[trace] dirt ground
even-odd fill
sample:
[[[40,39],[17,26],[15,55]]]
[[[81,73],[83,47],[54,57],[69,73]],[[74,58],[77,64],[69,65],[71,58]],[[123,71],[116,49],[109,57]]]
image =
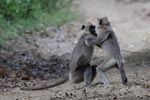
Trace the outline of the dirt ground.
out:
[[[150,48],[150,23],[150,0],[89,0],[77,0],[73,2],[78,6],[74,9],[81,15],[82,21],[70,22],[60,27],[50,26],[43,30],[36,32],[27,32],[22,36],[16,39],[12,40],[7,43],[5,48],[1,49],[0,52],[1,56],[0,61],[1,67],[4,58],[10,61],[7,66],[11,65],[16,64],[16,62],[27,61],[33,64],[33,60],[36,68],[32,68],[40,71],[41,74],[35,72],[32,76],[41,75],[35,78],[26,77],[25,81],[20,81],[14,84],[26,86],[25,83],[30,86],[34,84],[36,85],[43,84],[49,82],[54,82],[60,79],[59,77],[63,77],[66,75],[62,75],[62,71],[64,74],[68,68],[64,67],[69,59],[72,51],[77,41],[80,36],[79,29],[83,23],[86,23],[87,21],[91,21],[95,23],[97,17],[102,17],[107,16],[109,19],[118,38],[123,56],[126,62],[125,68],[129,81],[127,86],[122,85],[119,72],[117,69],[113,69],[105,73],[110,81],[110,85],[105,85],[99,84],[95,86],[82,88],[83,83],[77,84],[72,84],[69,82],[50,89],[38,91],[21,91],[18,87],[13,89],[0,88],[0,100],[150,100]],[[103,52],[99,48],[95,48],[95,52],[94,54],[92,63],[96,64],[100,64],[103,58]],[[47,66],[52,66],[56,70],[50,71],[46,71],[48,70]],[[58,64],[50,63],[48,61],[60,63],[56,68],[55,66]],[[7,79],[0,79],[0,83],[4,83]],[[100,81],[97,76],[93,83]],[[10,79],[8,84],[11,84]],[[62,68],[67,69],[63,71]],[[7,58],[6,55],[10,55]],[[18,55],[16,59],[15,55]],[[15,63],[13,60],[11,59],[15,59]],[[57,68],[60,71],[56,71]],[[46,74],[44,77],[43,74]],[[17,65],[21,65],[20,63]],[[31,54],[33,55],[26,55]],[[19,80],[19,78],[16,79]],[[33,79],[33,81],[30,80]]]

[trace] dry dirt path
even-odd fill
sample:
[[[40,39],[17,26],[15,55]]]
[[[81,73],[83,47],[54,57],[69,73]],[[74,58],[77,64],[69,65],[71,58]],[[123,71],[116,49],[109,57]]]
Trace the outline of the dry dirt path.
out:
[[[116,69],[110,70],[107,74],[109,81],[110,79],[111,85],[105,85],[107,86],[99,85],[93,87],[85,88],[86,92],[85,90],[80,88],[83,84],[74,85],[68,82],[64,84],[54,88],[46,90],[38,91],[22,91],[17,88],[4,92],[0,92],[0,100],[63,100],[119,100],[150,100],[150,63],[149,59],[150,57],[150,52],[146,51],[150,46],[145,42],[149,43],[148,38],[150,38],[150,23],[149,25],[150,17],[150,2],[129,2],[132,1],[139,1],[141,0],[76,0],[75,3],[79,4],[79,9],[78,9],[81,14],[86,19],[82,22],[86,22],[87,20],[91,20],[95,22],[97,17],[107,16],[112,24],[115,31],[119,40],[121,48],[125,50],[141,52],[141,53],[131,53],[125,58],[126,62],[126,68],[129,80],[128,86],[123,86],[120,81],[119,73]],[[61,53],[65,51],[66,45],[60,44],[60,41],[55,47],[49,44],[53,41],[48,39],[44,40],[42,39],[37,42],[39,45],[39,51],[45,54],[51,52],[46,48],[51,48],[52,51],[58,47],[60,48],[53,53],[58,53],[61,48]],[[66,42],[71,48],[68,52],[70,53],[76,43],[70,44]],[[71,41],[77,41],[77,38],[76,38]],[[76,25],[80,25],[79,21]],[[53,38],[58,38],[57,35]],[[97,82],[99,79],[94,80]],[[117,3],[116,1],[121,1]]]

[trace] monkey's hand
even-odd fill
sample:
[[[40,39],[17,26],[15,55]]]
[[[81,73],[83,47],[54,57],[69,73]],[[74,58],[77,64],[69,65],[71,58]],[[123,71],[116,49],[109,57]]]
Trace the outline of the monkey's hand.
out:
[[[85,37],[85,44],[89,46],[93,46],[96,45],[100,47],[104,41],[108,39],[108,38],[111,33],[110,31],[106,31],[105,33],[100,35],[100,36],[97,37],[89,35],[90,36]]]
[[[88,36],[85,38],[85,43],[87,46],[91,46],[98,45],[96,46],[101,47],[101,45],[104,41],[106,39],[101,38],[103,37],[98,38],[100,37],[90,36],[92,35]]]
[[[87,46],[94,46],[95,44],[96,43],[92,40],[95,40],[97,38],[95,36],[89,35],[90,36],[85,37],[84,41]]]

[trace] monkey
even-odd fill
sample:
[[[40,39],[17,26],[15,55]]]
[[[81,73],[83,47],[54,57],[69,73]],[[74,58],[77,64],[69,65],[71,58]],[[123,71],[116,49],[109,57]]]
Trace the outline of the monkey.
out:
[[[96,75],[96,69],[97,65],[90,65],[90,64],[92,57],[94,48],[93,46],[89,46],[87,45],[88,41],[84,39],[88,36],[92,34],[93,36],[97,36],[96,32],[95,31],[95,26],[90,23],[86,24],[88,25],[82,25],[81,29],[83,33],[80,38],[73,51],[72,54],[70,63],[68,65],[69,69],[68,76],[66,77],[62,80],[56,83],[50,85],[39,87],[35,87],[19,88],[22,90],[41,90],[54,87],[64,83],[69,80],[70,82],[75,84],[84,81],[85,86],[87,86],[91,84],[91,83],[94,79]]]
[[[88,85],[92,82],[96,75],[96,69],[97,65],[91,65],[90,67],[90,63],[89,63],[91,59],[93,51],[93,47],[89,47],[86,45],[86,41],[84,41],[84,38],[89,35],[89,31],[93,36],[97,36],[96,32],[95,31],[95,26],[90,23],[87,24],[89,25],[82,25],[81,29],[83,32],[84,33],[79,40],[79,41],[76,46],[74,50],[73,51],[72,57],[71,61],[69,66],[70,69],[73,69],[73,66],[75,67],[77,67],[74,71],[70,72],[70,77],[71,75],[70,79],[69,79],[69,75],[63,79],[56,83],[45,86],[37,87],[33,87],[19,88],[22,90],[41,90],[54,87],[64,83],[67,81],[70,80],[74,83],[78,83],[82,81],[83,81],[83,76],[80,77],[80,74],[85,73],[84,78],[85,76],[84,80],[86,85]],[[11,85],[0,85],[0,87],[9,88],[14,88],[19,87],[21,86]],[[74,63],[71,63],[71,62],[75,62],[73,61],[77,60],[77,62],[73,64]],[[89,54],[89,58],[88,59],[84,59],[88,56]],[[79,51],[84,51],[85,49],[85,52],[80,53],[81,52]],[[78,55],[78,52],[81,54]],[[78,57],[78,60],[75,58]],[[86,56],[84,56],[85,54]],[[87,55],[86,54],[87,52]]]
[[[83,25],[82,28],[83,31],[84,29],[84,32],[80,39],[79,40],[79,41],[74,49],[72,54],[73,54],[71,58],[72,59],[69,65],[70,70],[69,73],[69,81],[70,79],[72,83],[78,83],[82,81],[84,81],[85,85],[89,85],[93,79],[94,78],[90,76],[92,76],[92,71],[91,69],[95,67],[90,67],[90,64],[93,53],[94,48],[93,46],[89,46],[86,44],[87,42],[85,39],[85,37],[89,35],[89,33],[88,33],[90,28],[88,24],[85,28],[85,25]]]
[[[116,67],[118,68],[120,72],[123,85],[126,85],[128,81],[125,70],[124,69],[124,61],[121,54],[120,49],[120,47],[116,36],[114,31],[113,30],[107,17],[104,17],[100,19],[98,17],[98,22],[95,28],[95,29],[97,36],[98,37],[92,36],[90,36],[86,37],[87,43],[90,47],[91,46],[95,45],[103,49],[104,53],[106,56],[105,60],[99,65],[97,66],[96,70],[101,82],[104,84],[109,84],[109,82],[104,73],[106,71],[112,68]]]

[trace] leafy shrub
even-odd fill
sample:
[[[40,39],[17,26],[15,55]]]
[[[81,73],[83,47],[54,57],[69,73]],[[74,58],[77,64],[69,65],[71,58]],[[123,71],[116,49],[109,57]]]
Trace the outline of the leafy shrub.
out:
[[[30,2],[33,0],[29,1],[31,0],[1,0],[0,3],[0,13],[1,17],[8,21],[13,21],[19,18],[27,18],[32,16],[31,13],[32,15],[31,11],[32,12],[34,5],[34,4]]]
[[[0,44],[4,44],[2,42],[8,39],[14,38],[22,33],[26,30],[31,30],[41,28],[48,25],[52,24],[55,25],[59,25],[67,21],[74,19],[76,16],[72,13],[69,11],[72,0],[0,0]]]
[[[35,17],[34,14],[35,13],[42,10],[43,11],[44,9],[44,12],[51,13],[54,11],[58,11],[58,10],[63,8],[66,4],[70,3],[71,2],[68,2],[72,0],[67,1],[65,0],[0,0],[0,17],[6,20],[7,21],[16,21],[16,20],[21,18],[22,19],[26,19]]]

